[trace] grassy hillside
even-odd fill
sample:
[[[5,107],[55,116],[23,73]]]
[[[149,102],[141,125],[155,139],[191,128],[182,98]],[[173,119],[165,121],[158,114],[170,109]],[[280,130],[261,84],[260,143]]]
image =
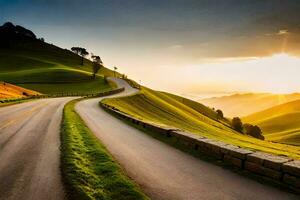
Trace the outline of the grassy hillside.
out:
[[[95,80],[92,79],[92,62],[86,59],[84,61],[84,66],[81,65],[81,58],[70,51],[55,46],[35,39],[21,38],[21,39],[15,36],[17,38],[10,38],[10,46],[5,48],[0,46],[0,81],[4,81],[37,91],[43,93],[53,94],[67,91],[70,92],[91,93],[100,91],[111,88],[111,85],[104,80],[103,76],[113,76],[113,71],[103,67],[98,73]]]
[[[97,92],[111,88],[109,84],[105,82],[103,76],[97,76],[95,80],[91,79],[91,74],[90,72],[92,68],[90,61],[86,60],[84,66],[79,65],[80,63],[80,57],[66,50],[59,49],[58,47],[52,46],[44,43],[38,49],[32,50],[6,50],[0,49],[0,80],[15,84],[30,89],[43,93],[51,94],[54,93],[59,93],[67,91],[70,92],[75,92],[88,93]],[[102,70],[97,74],[106,75],[112,75],[111,71],[103,67]]]
[[[252,123],[258,125],[262,129],[265,136],[267,140],[270,140],[278,142],[296,145],[300,145],[300,100],[296,100],[291,102],[276,106],[271,108],[248,116],[242,119],[243,121]]]
[[[0,99],[4,99],[19,98],[35,95],[39,95],[40,93],[30,90],[14,85],[2,82],[0,82]]]
[[[205,99],[198,101],[205,105],[219,109],[224,111],[225,116],[230,117],[241,116],[246,116],[272,107],[278,105],[299,99],[300,99],[300,94],[297,93],[293,94],[282,94],[284,95],[265,93],[249,93],[247,94],[234,94],[236,95],[218,97]]]
[[[251,149],[254,149],[281,155],[286,155],[297,158],[300,158],[300,147],[296,147],[283,144],[278,144],[257,139],[236,132],[229,127],[226,120],[222,121],[218,121],[216,117],[216,113],[212,110],[196,102],[167,93],[154,91],[143,87],[142,89],[138,94],[126,97],[102,100],[103,102],[115,107],[124,112],[141,119],[159,124],[175,127],[204,136],[236,145]]]

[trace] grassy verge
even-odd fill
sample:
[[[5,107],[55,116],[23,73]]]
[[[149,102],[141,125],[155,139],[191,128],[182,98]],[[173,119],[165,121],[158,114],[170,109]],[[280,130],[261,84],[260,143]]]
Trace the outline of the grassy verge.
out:
[[[33,98],[21,98],[17,99],[10,99],[0,100],[0,107],[2,107],[16,104],[21,103],[22,103],[34,100]]]
[[[119,166],[106,149],[100,142],[91,132],[84,123],[78,114],[74,110],[74,106],[80,100],[73,100],[66,105],[64,109],[61,135],[62,147],[61,165],[64,180],[70,199],[106,199],[104,200],[127,199],[133,200],[148,199],[142,192],[136,184],[125,175],[121,167]]]

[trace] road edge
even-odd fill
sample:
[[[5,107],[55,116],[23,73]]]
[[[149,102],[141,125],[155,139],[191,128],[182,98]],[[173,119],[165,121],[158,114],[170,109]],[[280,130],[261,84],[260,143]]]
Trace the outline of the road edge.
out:
[[[100,198],[119,199],[131,199],[133,200],[148,199],[137,184],[126,175],[122,168],[112,156],[99,139],[95,137],[91,130],[87,127],[82,119],[75,110],[76,103],[84,99],[84,98],[69,101],[64,108],[61,129],[61,169],[64,186],[66,187],[67,195],[68,199],[96,199]]]
[[[135,128],[148,135],[184,152],[203,160],[207,161],[259,182],[267,184],[292,193],[300,194],[300,178],[298,177],[300,170],[300,160],[294,161],[285,157],[275,156],[266,153],[254,152],[238,147],[191,134],[171,127],[164,127],[135,118],[119,110],[100,101],[99,106],[103,109],[123,122]],[[253,168],[253,161],[255,165]]]

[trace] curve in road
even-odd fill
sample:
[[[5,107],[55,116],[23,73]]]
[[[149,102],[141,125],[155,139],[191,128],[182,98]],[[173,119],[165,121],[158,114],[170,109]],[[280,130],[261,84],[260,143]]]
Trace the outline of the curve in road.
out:
[[[135,180],[152,199],[170,199],[174,200],[178,199],[199,200],[203,199],[207,200],[226,199],[250,200],[254,199],[258,200],[295,199],[299,199],[299,196],[291,194],[246,178],[230,171],[198,159],[176,149],[157,140],[126,124],[112,116],[99,107],[99,102],[102,98],[83,100],[76,105],[76,109],[88,126],[93,132],[105,145],[115,158],[123,167],[128,175]],[[130,87],[125,81],[113,78],[119,87],[125,87],[125,92],[110,97],[123,96],[133,94],[138,91]]]
[[[10,200],[25,199],[31,200],[35,199],[52,200],[61,200],[65,198],[65,195],[61,178],[59,165],[60,157],[60,139],[59,135],[60,131],[60,126],[62,114],[62,110],[66,102],[70,101],[74,97],[67,97],[65,98],[59,98],[35,100],[30,102],[23,103],[0,108],[0,199]]]

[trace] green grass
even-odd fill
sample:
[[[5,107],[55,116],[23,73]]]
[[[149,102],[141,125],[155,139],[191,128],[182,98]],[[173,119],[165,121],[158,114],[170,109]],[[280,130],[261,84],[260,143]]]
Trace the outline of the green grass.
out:
[[[19,86],[46,94],[53,94],[66,92],[89,93],[95,93],[112,88],[112,85],[106,82],[103,77],[97,75],[95,79],[91,79],[91,75],[84,71],[79,71],[67,68],[59,68],[61,69],[53,68],[46,68],[42,69],[25,70],[13,72],[5,73],[0,73],[0,80],[4,80],[7,82],[13,83]]]
[[[63,112],[63,117],[61,137],[62,145],[61,149],[62,153],[61,162],[64,182],[66,186],[71,199],[85,200],[86,199],[95,199],[113,200],[117,199],[132,200],[148,199],[142,192],[136,184],[125,175],[122,169],[112,157],[107,150],[95,136],[91,132],[86,126],[78,114],[74,110],[74,106],[80,100],[73,100],[66,105]]]
[[[32,42],[27,44],[27,46],[13,49],[0,49],[0,81],[3,81],[11,83],[43,93],[50,94],[65,92],[85,92],[87,93],[98,92],[104,89],[111,89],[113,86],[104,80],[104,76],[113,76],[114,72],[104,67],[100,69],[95,80],[92,79],[92,62],[86,59],[85,58],[83,67],[80,64],[81,58],[71,52],[46,43]]]
[[[57,83],[53,84],[49,83],[39,84],[18,84],[19,86],[33,90],[38,91],[45,94],[74,93],[85,94],[98,93],[104,91],[109,90],[113,87],[109,84],[107,84],[103,78],[95,78],[97,79],[86,82],[68,83]]]
[[[11,105],[18,104],[18,103],[22,103],[34,100],[33,98],[14,98],[12,99],[0,99],[0,107]]]
[[[218,121],[216,118],[216,113],[203,105],[193,101],[167,93],[154,91],[146,88],[143,88],[138,94],[126,97],[109,99],[103,100],[103,103],[108,104],[132,116],[148,121],[163,125],[171,126],[210,138],[218,140],[231,144],[240,146],[245,148],[263,151],[279,155],[286,155],[295,158],[300,158],[300,147],[293,146],[284,144],[280,144],[267,141],[263,141],[255,138],[238,133],[229,127],[226,120],[222,121]]]
[[[87,81],[91,81],[91,76],[90,74],[83,71],[78,71],[71,69],[64,67],[66,68],[43,68],[39,69],[19,70],[14,72],[2,73],[1,74],[1,79],[5,79],[8,82],[19,83],[17,84],[24,83],[70,83]],[[52,78],[55,77],[55,79]]]
[[[255,113],[242,119],[246,122],[249,122],[258,125],[262,129],[266,139],[272,141],[300,146],[300,100],[294,101],[279,105],[263,111]]]

